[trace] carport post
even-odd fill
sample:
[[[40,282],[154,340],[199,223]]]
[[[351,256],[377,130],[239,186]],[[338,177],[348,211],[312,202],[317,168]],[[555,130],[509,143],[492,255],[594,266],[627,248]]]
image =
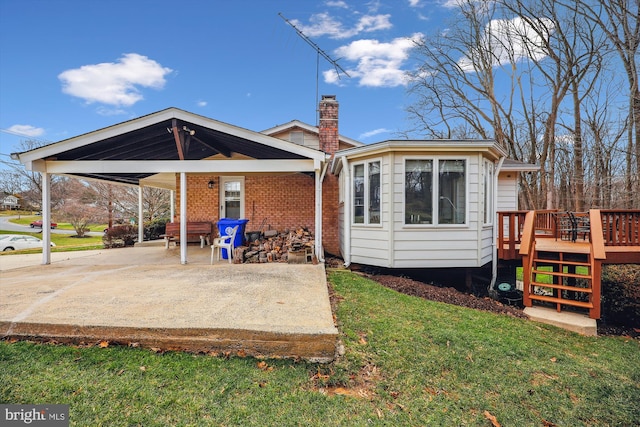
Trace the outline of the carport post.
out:
[[[143,205],[143,186],[139,186],[138,189],[138,242],[142,243],[144,239],[144,219],[143,214],[144,216]]]
[[[42,196],[42,238],[43,242],[42,259],[42,264],[46,265],[51,263],[51,220],[50,197],[51,183],[50,174],[46,172],[41,172]]]
[[[181,264],[187,264],[187,195],[187,181],[185,172],[180,172],[180,250]]]

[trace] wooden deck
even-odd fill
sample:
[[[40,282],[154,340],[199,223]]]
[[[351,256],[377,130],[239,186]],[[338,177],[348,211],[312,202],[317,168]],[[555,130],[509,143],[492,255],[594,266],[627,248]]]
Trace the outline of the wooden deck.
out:
[[[523,301],[525,306],[530,307],[535,302],[555,305],[558,312],[565,307],[575,307],[589,310],[589,317],[596,319],[600,317],[601,269],[602,264],[640,264],[640,210],[601,210],[593,209],[586,213],[575,213],[552,211],[523,211],[499,212],[497,253],[499,261],[509,262],[521,261],[523,269],[524,292]]]

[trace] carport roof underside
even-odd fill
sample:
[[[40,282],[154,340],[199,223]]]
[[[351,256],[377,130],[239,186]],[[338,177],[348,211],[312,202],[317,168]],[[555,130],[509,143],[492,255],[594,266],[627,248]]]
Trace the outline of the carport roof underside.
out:
[[[171,108],[26,152],[12,154],[12,158],[20,160],[28,169],[133,185],[143,184],[169,188],[175,185],[175,172],[207,173],[236,172],[259,172],[262,168],[246,161],[270,160],[268,170],[280,169],[284,171],[313,172],[325,158],[325,153],[175,108]],[[231,165],[221,169],[221,161],[234,160]]]

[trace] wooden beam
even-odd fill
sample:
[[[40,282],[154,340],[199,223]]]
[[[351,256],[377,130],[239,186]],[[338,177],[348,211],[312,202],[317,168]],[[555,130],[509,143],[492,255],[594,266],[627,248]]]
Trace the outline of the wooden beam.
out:
[[[231,151],[225,148],[220,148],[219,146],[210,144],[210,143],[205,142],[198,138],[194,136],[193,139],[203,145],[219,153],[228,158],[232,157],[231,156]]]
[[[172,119],[172,130],[174,137],[178,154],[179,159],[181,160],[185,160],[183,149],[183,136],[181,132],[179,132],[177,121],[176,119]]]

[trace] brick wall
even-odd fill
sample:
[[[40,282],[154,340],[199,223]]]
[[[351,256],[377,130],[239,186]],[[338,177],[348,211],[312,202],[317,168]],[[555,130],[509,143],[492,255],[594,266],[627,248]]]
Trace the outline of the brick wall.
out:
[[[268,218],[264,229],[272,228],[280,231],[301,226],[307,227],[315,236],[315,177],[308,175],[294,173],[285,175],[250,175],[245,177],[245,217],[251,221],[247,225],[247,230],[251,231],[258,230],[264,218]],[[206,221],[217,222],[219,218],[219,177],[196,175],[187,175],[188,191],[187,195],[188,217],[189,221]],[[338,178],[327,172],[323,185],[322,225],[323,229],[323,245],[326,252],[339,255],[338,224]],[[333,95],[324,95],[320,104],[319,137],[321,150],[332,155],[339,149],[338,113],[338,103]],[[176,216],[179,221],[180,197],[178,189],[176,197]],[[214,189],[209,189],[207,183],[214,177],[216,184]],[[177,186],[179,190],[179,175],[176,175]]]
[[[301,174],[287,174],[274,176],[258,175],[245,177],[245,218],[250,219],[246,231],[257,231],[266,217],[265,230],[270,228],[280,231],[301,226],[307,227],[315,236],[315,177]],[[215,177],[216,186],[210,190],[207,185],[210,177],[187,175],[187,191],[188,221],[209,221],[215,224],[219,219],[218,209],[219,203],[219,177]],[[327,173],[323,187],[323,244],[326,251],[332,254],[339,254],[337,227],[337,178]],[[178,184],[176,199],[176,221],[179,221],[180,200]]]

